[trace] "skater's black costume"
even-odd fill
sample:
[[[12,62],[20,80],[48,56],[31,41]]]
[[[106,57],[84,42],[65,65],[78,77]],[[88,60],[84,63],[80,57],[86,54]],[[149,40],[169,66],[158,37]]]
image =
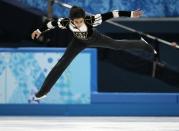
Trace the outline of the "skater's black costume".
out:
[[[46,30],[55,28],[56,27],[69,30],[73,32],[73,38],[69,44],[64,54],[50,72],[46,78],[41,88],[37,94],[36,93],[36,97],[41,97],[49,92],[52,87],[68,66],[77,55],[84,49],[88,47],[97,47],[108,48],[116,50],[132,49],[139,48],[149,52],[153,52],[153,48],[148,44],[144,41],[140,40],[114,40],[109,37],[102,34],[97,31],[93,28],[99,25],[103,22],[111,18],[124,17],[131,17],[132,13],[132,11],[113,11],[108,13],[93,15],[95,16],[85,16],[85,24],[78,29],[70,20],[70,18],[60,18],[46,23],[39,29],[36,31],[42,32]]]

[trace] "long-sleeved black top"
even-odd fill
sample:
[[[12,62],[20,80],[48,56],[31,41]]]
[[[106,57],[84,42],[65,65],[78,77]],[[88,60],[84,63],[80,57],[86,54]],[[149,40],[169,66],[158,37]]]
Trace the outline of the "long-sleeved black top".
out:
[[[93,16],[86,16],[84,20],[86,22],[79,28],[78,28],[73,24],[69,18],[61,18],[55,19],[51,21],[49,21],[43,24],[41,28],[37,29],[37,31],[42,32],[46,30],[53,29],[56,27],[63,29],[67,29],[73,32],[74,36],[78,38],[79,39],[86,39],[91,36],[93,32],[93,28],[101,24],[105,21],[112,18],[123,17],[132,17],[133,15],[133,11],[120,11],[114,10],[114,11],[101,14],[97,14]]]

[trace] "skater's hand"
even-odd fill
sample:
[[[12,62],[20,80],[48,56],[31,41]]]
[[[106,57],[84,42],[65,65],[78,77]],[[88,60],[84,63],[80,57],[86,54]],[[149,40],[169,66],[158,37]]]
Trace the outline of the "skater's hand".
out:
[[[34,39],[38,39],[41,34],[41,32],[37,30],[35,30],[31,35],[31,37],[34,41]]]
[[[143,15],[143,11],[139,9],[138,9],[134,11],[132,11],[131,17],[134,18],[138,18],[142,16]]]
[[[177,47],[177,43],[176,42],[172,42],[171,46],[175,48]]]

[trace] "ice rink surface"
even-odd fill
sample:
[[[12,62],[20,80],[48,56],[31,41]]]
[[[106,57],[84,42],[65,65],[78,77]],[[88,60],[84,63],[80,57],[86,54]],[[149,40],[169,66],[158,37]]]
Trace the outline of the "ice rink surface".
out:
[[[0,117],[0,131],[179,131],[179,117]]]

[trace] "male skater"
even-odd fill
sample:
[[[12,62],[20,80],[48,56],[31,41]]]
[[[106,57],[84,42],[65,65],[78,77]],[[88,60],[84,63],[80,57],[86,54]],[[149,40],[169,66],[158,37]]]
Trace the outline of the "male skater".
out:
[[[55,20],[44,23],[42,27],[36,30],[32,33],[32,39],[38,39],[42,32],[46,31],[47,30],[53,29],[56,27],[63,29],[71,30],[73,34],[73,38],[69,44],[64,54],[50,72],[46,78],[41,88],[35,95],[34,100],[38,100],[46,96],[46,95],[50,90],[55,83],[75,57],[78,54],[84,49],[88,47],[97,47],[108,48],[116,50],[135,49],[139,48],[144,50],[148,52],[154,53],[154,49],[143,39],[139,40],[115,40],[98,32],[93,28],[101,24],[105,21],[112,18],[125,17],[137,18],[141,16],[142,15],[142,11],[138,10],[132,11],[118,11],[116,10],[102,14],[97,14],[93,16],[86,16],[85,12],[82,8],[75,6],[73,6],[70,11],[69,16],[69,18],[63,18],[55,19]]]

